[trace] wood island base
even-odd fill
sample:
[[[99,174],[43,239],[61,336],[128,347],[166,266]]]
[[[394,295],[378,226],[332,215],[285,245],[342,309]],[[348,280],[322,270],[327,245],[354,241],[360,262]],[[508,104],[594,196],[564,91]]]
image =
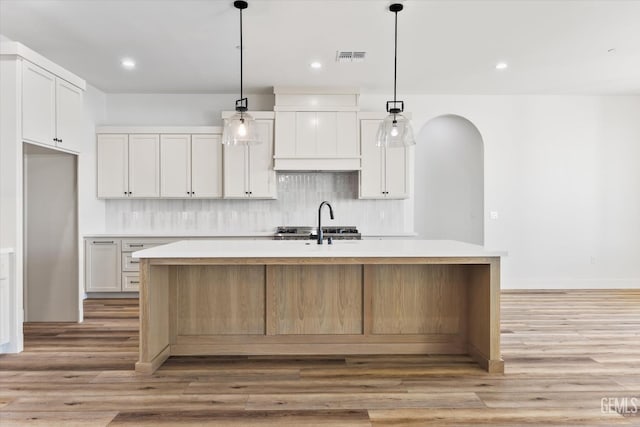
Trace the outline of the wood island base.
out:
[[[169,356],[204,355],[322,355],[373,354],[469,354],[486,372],[504,373],[504,365],[500,355],[500,257],[350,258],[306,258],[142,258],[140,264],[140,356],[135,368],[138,373],[153,374]]]

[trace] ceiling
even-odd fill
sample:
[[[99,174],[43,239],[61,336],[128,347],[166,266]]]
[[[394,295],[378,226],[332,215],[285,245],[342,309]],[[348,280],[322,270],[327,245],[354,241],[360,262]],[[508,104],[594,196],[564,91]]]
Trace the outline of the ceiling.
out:
[[[442,0],[406,0],[404,11],[399,13],[398,93],[460,94],[640,94],[640,1],[522,0]],[[22,43],[82,77],[97,88],[110,93],[237,93],[239,82],[239,16],[229,0],[0,0],[0,33]],[[249,7],[244,13],[245,91],[268,93],[273,85],[360,87],[363,92],[390,93],[393,81],[393,14],[387,11],[389,0],[249,0]],[[337,50],[366,50],[367,57],[364,63],[335,63]],[[123,57],[133,57],[138,64],[134,71],[123,70],[119,63]],[[494,68],[499,61],[506,61],[510,67],[500,72]],[[311,70],[309,63],[318,60],[324,65],[321,70]]]

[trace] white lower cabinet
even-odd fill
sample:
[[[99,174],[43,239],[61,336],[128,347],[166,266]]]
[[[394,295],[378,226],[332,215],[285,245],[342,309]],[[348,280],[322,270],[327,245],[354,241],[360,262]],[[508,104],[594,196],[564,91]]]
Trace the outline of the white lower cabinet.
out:
[[[381,120],[360,120],[361,144],[361,162],[359,198],[364,199],[405,199],[409,197],[409,185],[410,149],[403,147],[382,148],[376,146],[376,135]]]
[[[132,257],[133,252],[169,243],[176,239],[158,238],[137,239],[107,238],[85,238],[85,289],[86,293],[97,292],[139,292],[139,260]]]
[[[121,281],[120,240],[116,239],[87,239],[85,242],[85,288],[86,292],[121,292]]]

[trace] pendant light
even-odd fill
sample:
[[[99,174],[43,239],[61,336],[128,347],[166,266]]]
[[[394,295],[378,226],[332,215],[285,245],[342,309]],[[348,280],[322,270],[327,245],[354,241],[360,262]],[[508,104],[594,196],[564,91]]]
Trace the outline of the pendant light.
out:
[[[256,123],[253,117],[247,112],[248,108],[248,101],[243,92],[243,28],[242,11],[248,7],[248,3],[245,1],[238,0],[233,3],[234,7],[240,11],[240,99],[236,100],[235,105],[235,109],[236,113],[229,118],[225,120],[223,132],[222,143],[226,145],[254,145],[262,142],[259,137]]]
[[[380,147],[402,147],[415,145],[415,142],[411,125],[407,118],[401,114],[404,110],[404,102],[396,99],[397,65],[398,13],[403,10],[403,5],[399,3],[394,3],[389,6],[389,10],[395,14],[395,35],[394,58],[394,96],[393,101],[387,101],[386,106],[386,110],[389,114],[381,123],[378,129],[376,145]]]

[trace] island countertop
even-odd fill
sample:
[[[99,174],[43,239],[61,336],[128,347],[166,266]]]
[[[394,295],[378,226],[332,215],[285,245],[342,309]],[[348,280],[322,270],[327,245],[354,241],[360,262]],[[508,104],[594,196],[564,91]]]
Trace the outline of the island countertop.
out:
[[[321,246],[314,240],[271,241],[199,240],[185,240],[135,252],[131,255],[135,258],[274,258],[376,258],[449,257],[499,257],[508,255],[505,251],[490,250],[478,245],[449,240],[338,240],[329,245],[326,241]]]

